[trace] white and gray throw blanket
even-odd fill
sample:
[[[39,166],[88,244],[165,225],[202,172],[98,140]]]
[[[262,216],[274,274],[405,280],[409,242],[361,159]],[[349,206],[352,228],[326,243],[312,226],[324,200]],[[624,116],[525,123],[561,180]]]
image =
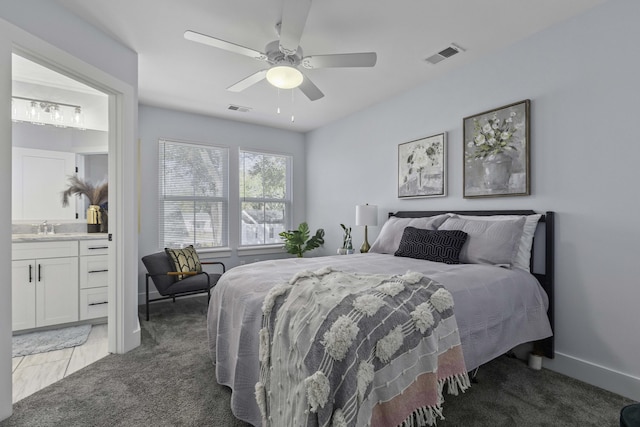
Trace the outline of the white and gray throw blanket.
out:
[[[314,272],[306,271],[298,273],[289,282],[273,287],[263,302],[263,327],[260,332],[260,381],[256,385],[256,398],[266,426],[352,426],[369,424],[373,426],[409,426],[434,425],[437,416],[442,417],[443,389],[446,383],[450,393],[456,394],[470,386],[462,354],[451,294],[439,284],[419,273],[409,272],[403,275],[368,275],[335,271],[329,267]]]

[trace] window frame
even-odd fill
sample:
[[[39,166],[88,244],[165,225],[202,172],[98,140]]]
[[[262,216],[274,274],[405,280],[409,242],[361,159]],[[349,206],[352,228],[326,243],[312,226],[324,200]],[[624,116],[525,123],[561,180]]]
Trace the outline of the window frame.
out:
[[[229,234],[230,226],[229,219],[230,197],[229,187],[230,175],[230,164],[229,147],[210,143],[187,141],[170,138],[158,138],[158,155],[157,160],[158,170],[157,174],[158,178],[158,242],[161,250],[166,247],[165,234],[165,213],[164,206],[165,202],[178,202],[182,201],[193,202],[194,206],[198,201],[209,203],[222,203],[222,209],[223,215],[221,235],[221,245],[217,246],[199,246],[198,243],[196,229],[196,220],[193,221],[193,242],[184,245],[193,244],[197,252],[214,252],[225,251],[229,249]],[[225,169],[222,173],[222,196],[208,196],[204,197],[194,196],[167,196],[164,190],[166,188],[165,181],[166,175],[161,175],[161,171],[166,167],[166,160],[164,162],[165,166],[161,167],[161,158],[165,159],[162,148],[164,144],[178,145],[210,150],[218,150],[222,152],[224,157],[223,160]]]
[[[246,252],[254,250],[257,251],[273,248],[281,249],[284,244],[282,241],[267,243],[243,243],[243,203],[281,203],[285,205],[284,222],[284,229],[287,230],[291,228],[293,213],[293,170],[294,156],[290,153],[277,152],[250,148],[245,148],[239,147],[238,150],[238,214],[239,226],[237,231],[238,239],[238,251]],[[269,198],[251,197],[243,197],[241,188],[242,162],[243,153],[248,153],[267,156],[282,157],[286,159],[285,188],[285,195],[283,199],[268,197]]]

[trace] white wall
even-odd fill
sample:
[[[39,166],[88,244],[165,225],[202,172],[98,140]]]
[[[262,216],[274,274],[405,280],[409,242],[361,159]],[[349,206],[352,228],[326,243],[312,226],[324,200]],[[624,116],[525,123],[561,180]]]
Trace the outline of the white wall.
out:
[[[638,194],[640,147],[636,125],[640,116],[640,60],[636,43],[640,37],[640,3],[635,0],[612,0],[587,13],[538,34],[499,53],[307,135],[307,209],[309,221],[327,230],[325,253],[333,253],[341,241],[340,223],[354,224],[354,205],[364,203],[379,204],[380,225],[388,211],[398,210],[531,208],[540,211],[557,211],[556,269],[556,360],[545,362],[545,366],[640,401],[640,309],[638,246],[640,239],[637,214],[640,210]],[[531,166],[532,196],[477,199],[462,199],[462,118],[527,98],[532,100]],[[397,200],[397,144],[445,131],[449,134],[448,198]],[[360,246],[363,236],[362,227],[354,227],[354,245]],[[379,227],[370,229],[370,243],[378,233]]]
[[[119,107],[127,119],[118,123],[118,136],[129,141],[135,140],[137,117],[137,55],[126,47],[111,39],[60,7],[57,3],[46,0],[24,0],[19,2],[0,2],[0,99],[9,99],[11,95],[11,53],[13,48],[18,47],[56,63],[69,71],[78,70],[78,75],[90,75],[93,82],[99,82],[120,92]],[[11,288],[9,280],[1,285],[3,295],[8,296],[0,301],[0,420],[11,415]],[[0,104],[0,153],[2,177],[0,181],[0,200],[11,200],[11,129],[9,102]],[[11,224],[10,203],[4,203],[0,209],[0,262],[5,271],[9,271],[11,255],[10,236]],[[129,302],[117,315],[124,320],[119,326],[123,342],[121,348],[133,348],[136,344],[134,328],[137,323],[137,306]],[[131,196],[131,203],[122,203],[118,222],[120,230],[117,237],[129,235],[132,242],[137,244],[135,234],[130,231],[135,223],[135,205]],[[136,274],[137,263],[133,261],[127,263],[126,259],[137,258],[137,247],[123,244],[124,250],[117,263],[123,267],[118,279],[121,283],[128,276],[128,284]],[[125,145],[117,155],[121,162],[119,172],[130,184],[134,175],[135,152]],[[132,301],[130,290],[125,289],[119,296],[119,301]],[[118,200],[125,201],[133,190],[119,190]]]
[[[170,110],[142,105],[139,109],[139,130],[141,145],[141,197],[140,201],[141,219],[139,246],[140,257],[163,249],[158,242],[158,140],[163,139],[209,144],[229,147],[229,244],[231,251],[200,255],[206,259],[210,257],[223,262],[229,268],[244,262],[251,262],[288,256],[281,251],[268,253],[258,251],[242,252],[237,251],[239,240],[239,204],[237,203],[239,191],[238,172],[238,153],[240,148],[293,155],[293,226],[306,220],[305,203],[305,153],[304,136],[300,133]],[[139,275],[139,302],[144,303],[145,284],[144,279],[146,270],[140,262]],[[153,297],[158,295],[154,292]]]
[[[65,128],[61,128],[53,126],[46,126],[34,125],[30,123],[23,123],[17,122],[12,124],[13,146],[56,151],[62,151],[80,153],[103,153],[108,151],[108,132],[92,130],[81,130],[69,127]]]
[[[137,54],[127,47],[111,38],[88,23],[80,19],[54,1],[46,0],[22,0],[18,1],[0,1],[0,16],[33,35],[55,46],[62,48],[68,53],[89,63],[101,70],[118,79],[133,84],[137,89],[137,79],[138,71]]]

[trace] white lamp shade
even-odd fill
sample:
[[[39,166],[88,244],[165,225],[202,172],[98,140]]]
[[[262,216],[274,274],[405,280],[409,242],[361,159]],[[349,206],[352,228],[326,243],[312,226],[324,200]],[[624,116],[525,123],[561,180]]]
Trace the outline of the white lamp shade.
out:
[[[377,212],[377,205],[356,205],[356,226],[377,226],[378,213]]]
[[[292,89],[299,86],[303,81],[304,78],[301,72],[297,69],[293,67],[284,65],[285,66],[276,66],[271,68],[267,71],[266,78],[270,84],[281,89]]]

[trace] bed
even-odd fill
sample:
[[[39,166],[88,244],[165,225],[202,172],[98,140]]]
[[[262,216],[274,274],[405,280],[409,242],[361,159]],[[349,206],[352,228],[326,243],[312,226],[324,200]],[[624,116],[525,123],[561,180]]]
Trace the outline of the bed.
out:
[[[371,378],[361,387],[362,373],[355,362],[366,353],[356,353],[349,369],[341,367],[340,356],[331,354],[329,326],[317,326],[317,330],[326,329],[322,343],[312,343],[301,330],[289,336],[288,352],[275,347],[278,334],[298,327],[295,319],[307,315],[307,305],[295,305],[293,292],[299,304],[314,298],[313,286],[325,278],[329,282],[352,280],[348,285],[331,288],[331,292],[352,292],[375,281],[378,290],[400,281],[424,286],[412,292],[412,298],[425,298],[434,301],[433,292],[453,298],[451,310],[433,310],[438,331],[440,370],[446,371],[442,364],[447,352],[454,348],[460,348],[466,371],[470,371],[523,343],[535,342],[535,350],[548,357],[553,357],[553,262],[554,216],[552,211],[543,215],[527,210],[506,211],[410,211],[391,213],[369,253],[265,261],[232,268],[219,281],[211,296],[208,313],[209,346],[218,382],[232,388],[231,409],[236,417],[253,425],[281,425],[282,420],[287,420],[288,425],[398,425],[410,422],[431,424],[442,414],[440,405],[443,396],[434,397],[438,402],[429,413],[418,416],[404,405],[412,390],[407,383],[394,392],[384,391],[377,397],[371,397],[377,383]],[[448,236],[466,227],[470,232],[459,258],[468,257],[473,263],[450,264],[405,256],[394,256],[394,250],[407,249],[405,232],[426,229]],[[309,383],[322,386],[327,380],[319,369],[321,382],[309,372],[292,382],[305,382],[307,388],[293,384],[280,393],[293,396],[302,395],[301,402],[283,401],[277,407],[285,410],[279,421],[272,421],[270,413],[276,415],[275,394],[281,382],[270,384],[267,392],[264,387],[274,375],[274,367],[285,379],[297,373],[284,365],[296,365],[304,371],[303,364],[287,359],[294,346],[305,342],[300,360],[306,363],[318,348],[330,353],[315,357],[331,382],[336,380],[342,389],[318,402]],[[492,239],[491,229],[501,235],[519,227],[523,229],[510,248],[511,264],[505,265],[498,254],[506,246],[501,240],[495,248],[475,235],[479,225],[490,224],[481,237]],[[399,359],[389,361],[390,371],[406,373],[410,349]],[[468,387],[468,379],[453,374],[448,383],[451,393]],[[385,410],[396,418],[385,418],[378,409],[393,398],[401,403]],[[297,405],[306,406],[302,422],[286,412]],[[415,324],[409,333],[405,331],[405,344],[409,343],[409,336],[420,335]],[[318,317],[333,318],[334,327],[339,315],[328,311]],[[335,409],[343,393],[344,408]],[[287,325],[284,329],[274,328],[274,321]],[[438,371],[437,359],[427,371]],[[412,306],[414,316],[421,301],[417,300]],[[343,318],[353,318],[355,312],[352,308]],[[342,370],[355,373],[352,378],[342,374]],[[385,338],[393,337],[391,332],[381,332]],[[274,312],[290,308],[292,313]],[[348,300],[343,293],[336,300]],[[285,360],[276,365],[281,353]],[[522,247],[529,245],[523,258]]]

